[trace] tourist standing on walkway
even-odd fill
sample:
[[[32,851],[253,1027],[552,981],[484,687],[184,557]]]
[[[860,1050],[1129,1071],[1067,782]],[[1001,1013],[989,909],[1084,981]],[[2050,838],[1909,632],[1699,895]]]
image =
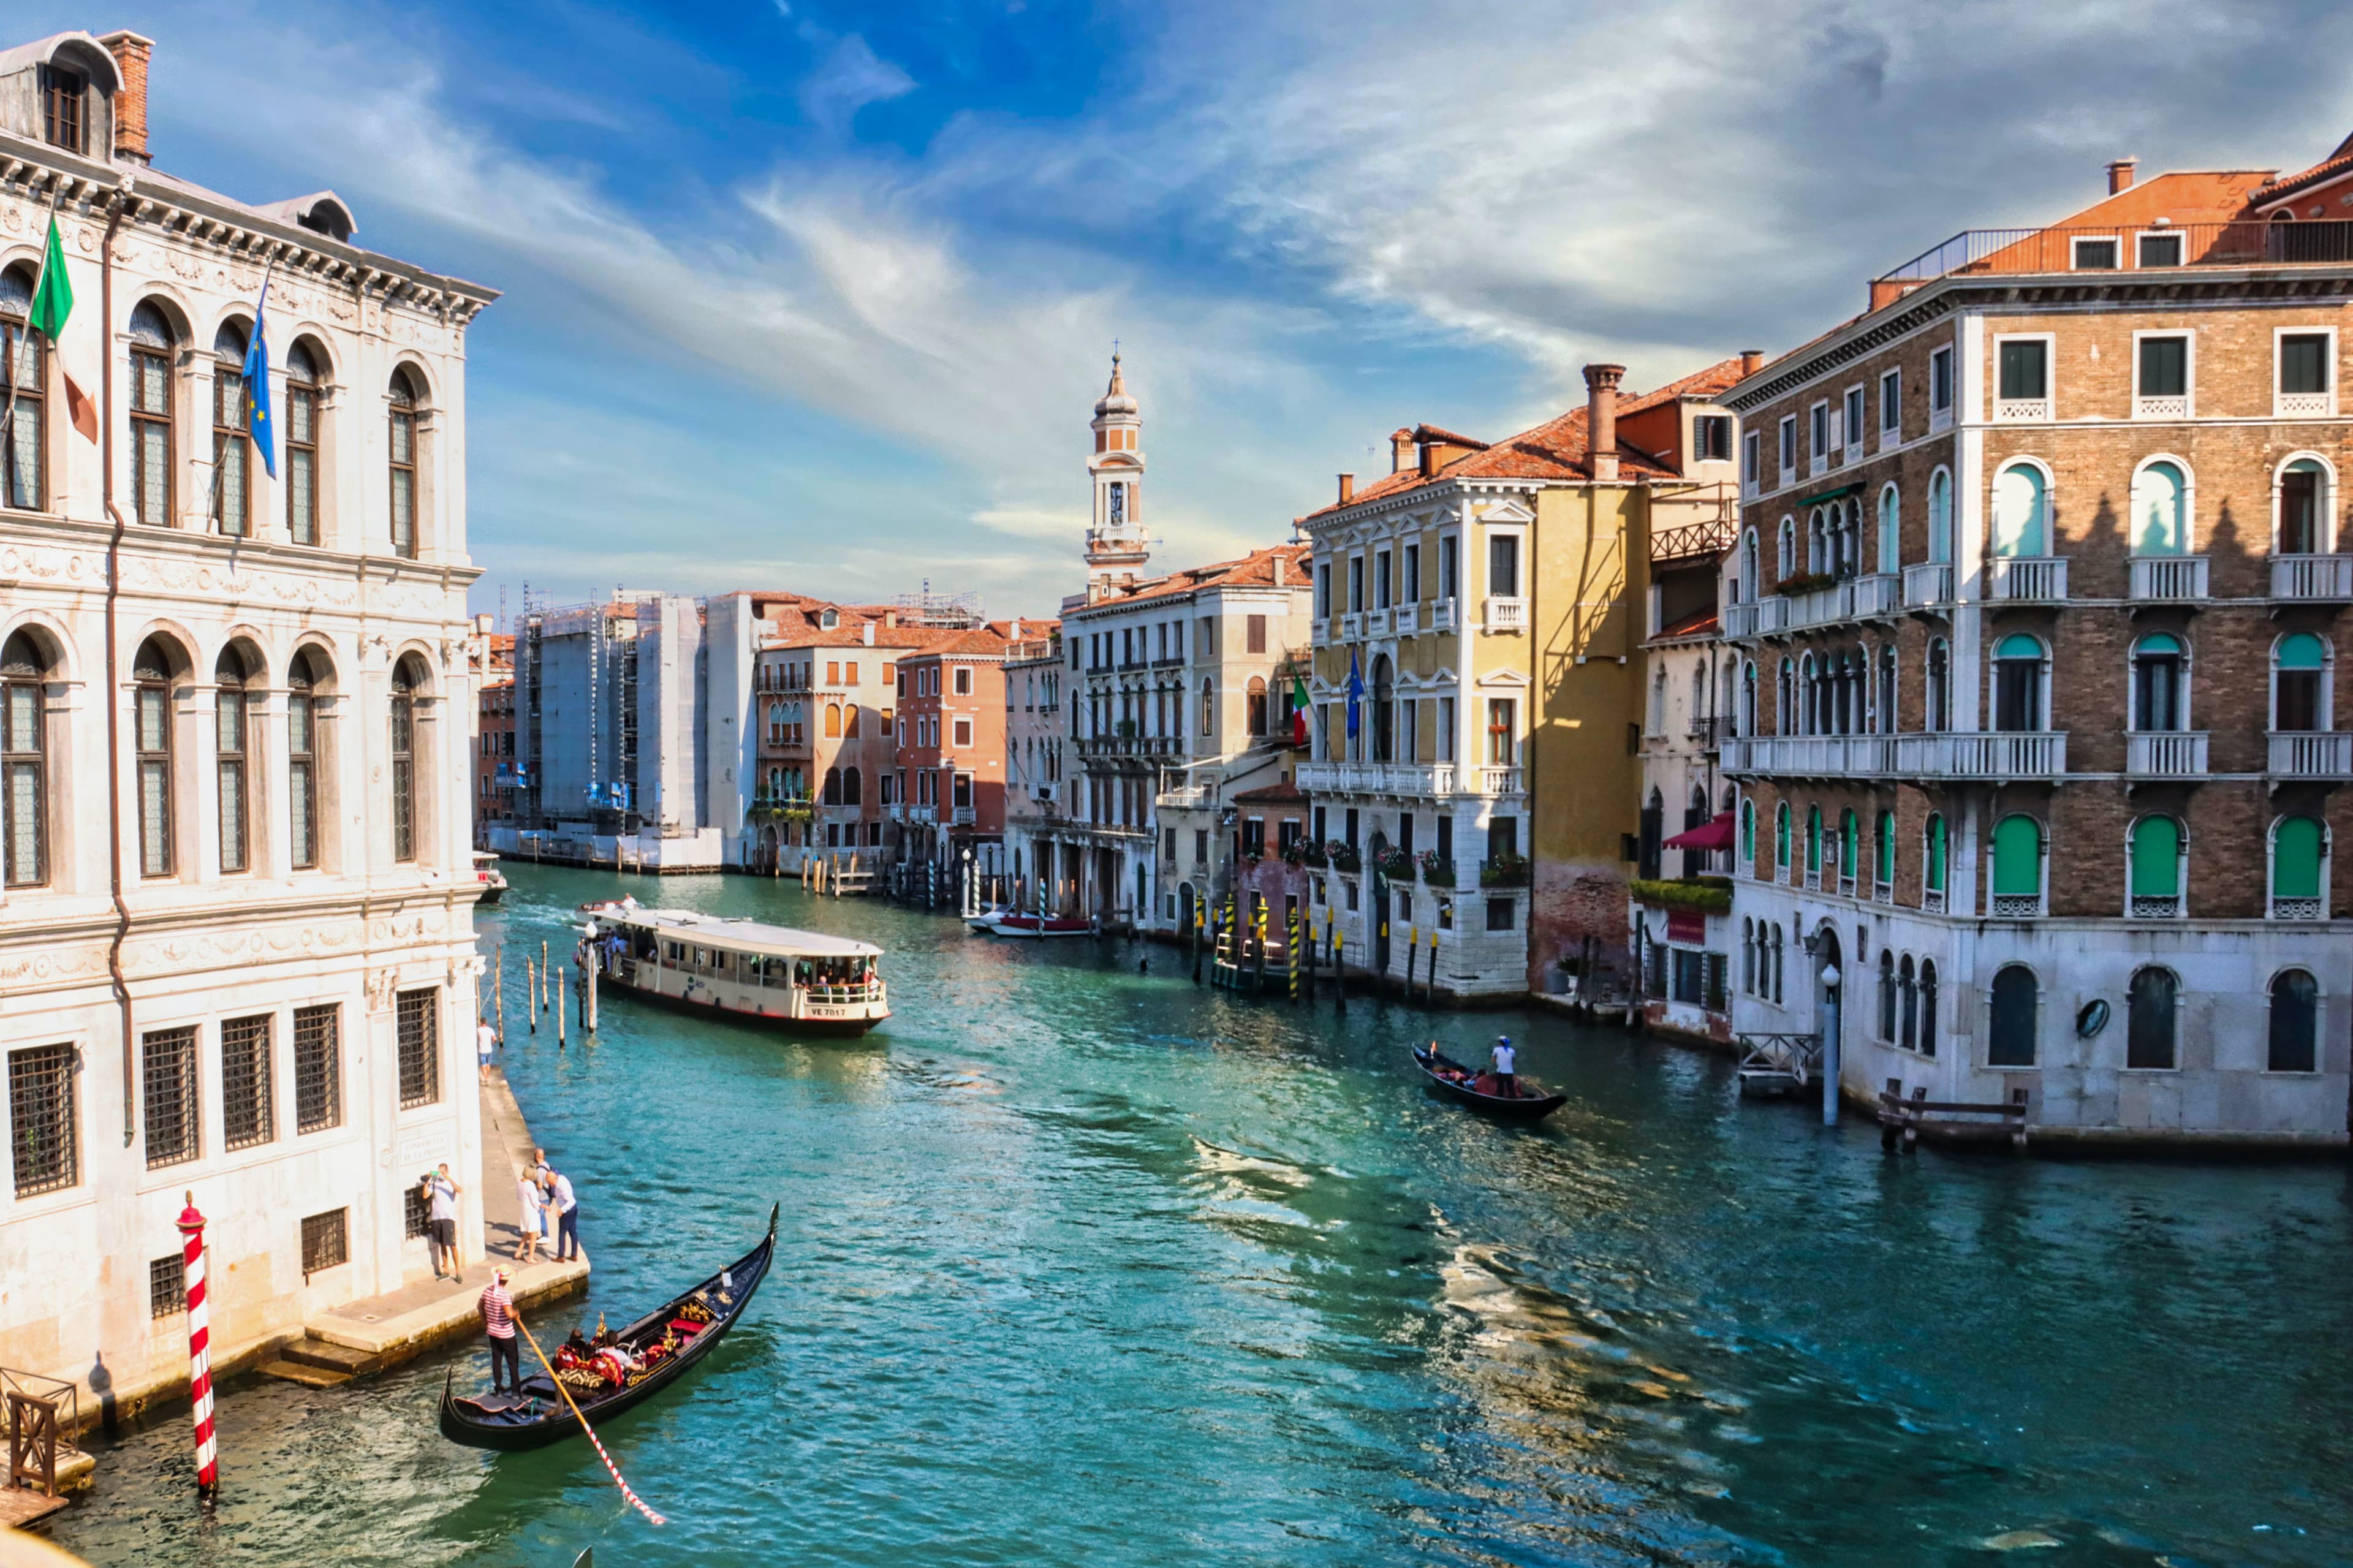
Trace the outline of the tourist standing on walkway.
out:
[[[535,1262],[538,1245],[543,1234],[545,1222],[546,1194],[542,1183],[533,1172],[525,1171],[518,1180],[520,1209],[519,1234],[514,1256],[517,1262]]]
[[[1508,1037],[1499,1037],[1493,1050],[1492,1071],[1497,1085],[1497,1092],[1504,1098],[1516,1098],[1515,1068],[1515,1053]]]
[[[497,1267],[491,1282],[480,1296],[480,1310],[491,1350],[493,1392],[520,1391],[520,1366],[515,1310],[507,1287],[510,1276],[507,1268]]]
[[[477,1034],[479,1077],[486,1082],[490,1078],[498,1044],[497,1031],[488,1019],[484,1018],[479,1023]]]
[[[451,1179],[446,1161],[422,1179],[419,1191],[427,1205],[427,1238],[437,1280],[445,1277],[455,1280],[462,1276],[456,1238],[457,1199],[463,1189]]]
[[[555,1217],[557,1228],[556,1255],[558,1261],[566,1261],[577,1256],[579,1251],[577,1226],[578,1205],[570,1179],[559,1173],[552,1173],[550,1207]]]
[[[541,1244],[553,1253],[554,1215],[545,1197],[552,1186],[554,1173],[545,1157],[543,1149],[535,1146],[532,1151],[532,1163],[525,1175],[539,1185],[543,1195],[539,1210]]]

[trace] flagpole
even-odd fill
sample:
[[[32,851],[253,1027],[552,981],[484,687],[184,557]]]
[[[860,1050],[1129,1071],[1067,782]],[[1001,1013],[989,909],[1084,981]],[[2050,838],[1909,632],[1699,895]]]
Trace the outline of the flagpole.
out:
[[[14,414],[17,404],[18,377],[15,353],[9,353],[5,368],[7,383],[7,398],[5,413],[0,413],[0,485],[7,486],[11,495],[16,469],[15,452],[11,438]],[[45,236],[40,266],[36,269],[31,299],[37,306],[49,253]],[[52,228],[61,205],[64,179],[59,175],[52,186],[52,205],[49,216]],[[32,308],[28,307],[25,333],[26,340],[30,337]]]
[[[209,523],[216,523],[220,521],[214,516],[218,496],[218,486],[225,447],[216,443],[208,486],[208,495],[205,514]],[[275,258],[271,257],[265,268],[265,277],[257,300],[256,325],[259,331],[270,279],[274,273]],[[250,439],[249,412],[247,416],[247,434]],[[216,386],[214,395],[216,414],[218,395]],[[249,405],[251,395],[248,390],[248,400]],[[247,482],[250,485],[249,472]]]

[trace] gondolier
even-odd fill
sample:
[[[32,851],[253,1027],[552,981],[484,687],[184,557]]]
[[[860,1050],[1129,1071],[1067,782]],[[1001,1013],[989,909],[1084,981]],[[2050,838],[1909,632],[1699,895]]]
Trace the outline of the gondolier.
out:
[[[507,1286],[510,1277],[507,1268],[497,1267],[491,1282],[480,1294],[479,1305],[491,1351],[493,1392],[520,1392],[522,1382],[516,1331],[516,1312]]]
[[[1517,1092],[1515,1079],[1515,1053],[1508,1036],[1499,1036],[1493,1047],[1491,1059],[1491,1069],[1497,1086],[1496,1092],[1506,1098],[1516,1098]]]

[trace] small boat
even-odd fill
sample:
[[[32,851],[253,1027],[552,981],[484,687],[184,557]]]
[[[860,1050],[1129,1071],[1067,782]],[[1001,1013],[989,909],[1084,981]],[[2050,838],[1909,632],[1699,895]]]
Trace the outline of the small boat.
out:
[[[576,958],[596,964],[599,981],[688,1011],[714,1014],[810,1034],[862,1035],[890,1016],[886,986],[878,970],[882,950],[870,943],[743,919],[642,907],[627,899],[592,906]]]
[[[594,1425],[633,1407],[680,1380],[691,1366],[706,1356],[743,1314],[772,1263],[779,1205],[772,1207],[767,1234],[752,1250],[728,1267],[618,1331],[613,1342],[637,1352],[660,1342],[691,1305],[710,1312],[710,1321],[690,1334],[677,1351],[618,1389],[572,1393],[581,1413]],[[438,1423],[443,1437],[459,1445],[506,1451],[536,1449],[580,1434],[581,1425],[543,1369],[523,1378],[519,1393],[476,1398],[454,1394],[454,1367],[446,1376]]]
[[[1501,1120],[1535,1121],[1544,1119],[1566,1103],[1566,1095],[1542,1095],[1527,1089],[1529,1081],[1524,1075],[1515,1076],[1515,1082],[1524,1091],[1514,1097],[1483,1092],[1473,1087],[1478,1072],[1440,1053],[1434,1046],[1429,1049],[1413,1047],[1413,1058],[1427,1078],[1429,1089]]]
[[[975,932],[1010,937],[1073,937],[1092,934],[1092,921],[1083,917],[1041,917],[1034,913],[1020,913],[1007,910],[992,910],[969,918],[967,923]]]
[[[508,886],[508,881],[499,868],[501,857],[494,851],[475,851],[472,858],[476,878],[482,889],[477,902],[481,905],[497,904]]]

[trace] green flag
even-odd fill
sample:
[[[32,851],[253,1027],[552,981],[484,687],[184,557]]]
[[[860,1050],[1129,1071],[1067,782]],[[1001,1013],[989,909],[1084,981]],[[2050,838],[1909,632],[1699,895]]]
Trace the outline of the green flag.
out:
[[[59,231],[54,215],[49,225],[46,255],[28,320],[29,327],[53,344],[57,342],[73,307],[73,298],[67,272]]]
[[[1308,744],[1308,711],[1310,705],[1310,696],[1303,677],[1294,673],[1292,696],[1293,716],[1293,729],[1292,742],[1295,747]]]

